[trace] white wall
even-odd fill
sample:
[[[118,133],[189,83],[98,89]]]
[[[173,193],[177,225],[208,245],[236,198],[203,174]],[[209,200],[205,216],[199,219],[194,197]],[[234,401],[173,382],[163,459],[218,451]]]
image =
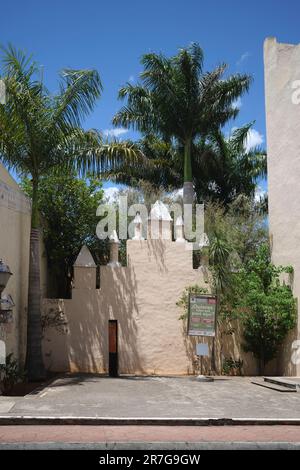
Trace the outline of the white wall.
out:
[[[275,38],[269,38],[265,40],[264,51],[265,75],[266,120],[267,128],[268,176],[269,210],[270,236],[272,247],[272,256],[275,264],[292,265],[294,269],[294,276],[293,287],[295,296],[299,299],[300,293],[300,104],[294,104],[292,99],[294,91],[295,81],[300,80],[300,45],[281,44],[277,42]],[[295,339],[300,337],[299,331],[300,327],[298,322],[298,327],[289,336],[283,349],[280,362],[281,372],[286,375],[300,375],[300,363],[297,367],[291,362],[292,352],[292,344]]]

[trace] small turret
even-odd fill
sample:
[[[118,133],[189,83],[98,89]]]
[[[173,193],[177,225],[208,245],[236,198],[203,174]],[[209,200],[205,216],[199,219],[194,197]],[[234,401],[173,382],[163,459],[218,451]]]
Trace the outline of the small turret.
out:
[[[148,238],[154,239],[158,239],[171,240],[172,238],[172,232],[171,227],[172,219],[168,210],[167,206],[160,201],[156,201],[151,210],[150,215],[148,219]]]
[[[120,266],[119,259],[119,247],[120,243],[116,230],[113,230],[113,231],[109,238],[110,252],[110,260],[108,264],[108,265],[114,267]]]

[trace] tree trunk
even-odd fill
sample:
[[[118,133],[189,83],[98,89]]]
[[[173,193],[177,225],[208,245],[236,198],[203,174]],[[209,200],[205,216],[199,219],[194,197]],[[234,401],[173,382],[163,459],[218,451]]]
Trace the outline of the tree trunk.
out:
[[[191,150],[191,139],[187,139],[184,146],[184,175],[183,198],[183,203],[186,204],[193,204],[194,198],[194,189],[192,179],[192,173]]]
[[[40,278],[39,236],[37,198],[38,185],[36,181],[33,181],[32,210],[31,224],[30,243],[29,277],[28,294],[27,336],[26,367],[29,381],[37,381],[45,379],[46,375],[42,354],[42,339],[41,316],[41,301]]]

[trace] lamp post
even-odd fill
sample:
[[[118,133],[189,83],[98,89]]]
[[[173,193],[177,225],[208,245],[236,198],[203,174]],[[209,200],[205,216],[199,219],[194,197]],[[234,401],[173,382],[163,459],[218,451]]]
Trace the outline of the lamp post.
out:
[[[13,303],[11,299],[2,300],[2,293],[6,286],[10,277],[12,274],[8,265],[4,264],[2,259],[0,259],[0,322],[6,322],[6,318],[7,314],[11,311],[11,306],[13,306]],[[2,304],[6,304],[6,308],[3,309]],[[7,307],[7,303],[8,305],[9,303],[8,308]]]
[[[12,274],[10,270],[9,266],[4,264],[2,259],[0,259],[0,298],[2,294],[2,293],[6,286],[10,277]]]

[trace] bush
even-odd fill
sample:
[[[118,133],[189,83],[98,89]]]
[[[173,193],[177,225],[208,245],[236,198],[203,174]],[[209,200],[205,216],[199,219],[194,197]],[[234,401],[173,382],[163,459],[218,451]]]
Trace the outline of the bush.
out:
[[[11,352],[6,358],[6,364],[0,364],[0,386],[2,394],[5,395],[10,394],[15,384],[25,379],[25,373],[20,367],[16,359],[13,358],[13,354]]]
[[[243,330],[244,342],[243,347],[246,352],[252,352],[259,362],[259,374],[263,374],[265,366],[269,361],[276,357],[280,346],[283,342],[289,330],[296,326],[296,301],[289,286],[279,282],[281,272],[291,273],[292,267],[276,267],[271,261],[269,247],[265,244],[259,248],[255,257],[247,262],[243,268],[232,276],[233,287],[227,298],[226,313],[241,319],[244,328]]]
[[[242,374],[243,362],[241,359],[235,360],[231,357],[223,359],[222,369],[222,373],[225,375],[237,375],[241,376]]]

